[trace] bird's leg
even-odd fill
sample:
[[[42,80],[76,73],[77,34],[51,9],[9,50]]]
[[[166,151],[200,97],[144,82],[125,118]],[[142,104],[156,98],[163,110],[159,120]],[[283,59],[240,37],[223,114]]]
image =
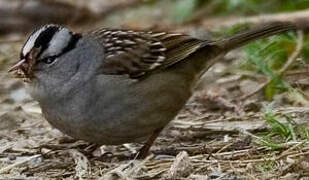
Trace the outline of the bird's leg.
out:
[[[153,143],[156,139],[162,130],[164,128],[160,128],[156,130],[155,130],[152,134],[147,140],[143,146],[139,151],[137,155],[137,159],[142,159],[146,158],[150,148],[151,147]]]

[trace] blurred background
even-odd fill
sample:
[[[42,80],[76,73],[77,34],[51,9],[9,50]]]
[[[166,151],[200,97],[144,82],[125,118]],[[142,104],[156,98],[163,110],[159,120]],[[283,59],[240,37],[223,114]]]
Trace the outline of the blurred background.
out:
[[[162,179],[167,178],[200,179],[204,178],[247,179],[264,179],[279,178],[294,179],[308,176],[309,152],[308,144],[309,136],[308,120],[309,114],[309,33],[309,0],[303,0],[132,0],[0,0],[0,179],[17,178],[58,178],[67,179],[78,178],[95,179],[99,177],[108,179],[111,173],[123,178],[119,172],[124,172],[125,176],[132,179]],[[252,27],[277,21],[289,21],[298,24],[298,30],[256,41],[229,53],[203,76],[194,96],[155,145],[153,151],[161,154],[141,165],[136,171],[115,170],[128,162],[116,158],[103,161],[87,156],[87,162],[77,159],[88,146],[83,142],[62,141],[64,135],[50,126],[41,115],[39,107],[25,91],[23,82],[12,78],[7,69],[18,60],[21,47],[29,34],[37,27],[50,23],[60,24],[78,32],[85,32],[99,27],[144,30],[181,32],[203,39],[218,39]],[[131,154],[137,145],[116,147],[106,147],[105,151],[114,154]],[[174,165],[176,155],[183,151],[188,153],[185,157],[181,156],[187,164]],[[188,171],[177,171],[177,166],[184,166]],[[26,165],[20,166],[21,161],[25,161]],[[69,150],[60,152],[64,147]],[[237,156],[232,155],[236,150]],[[44,152],[49,155],[43,157]]]

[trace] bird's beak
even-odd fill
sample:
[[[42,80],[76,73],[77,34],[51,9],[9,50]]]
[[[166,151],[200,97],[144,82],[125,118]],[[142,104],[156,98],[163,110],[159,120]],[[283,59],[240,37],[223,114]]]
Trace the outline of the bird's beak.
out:
[[[16,78],[23,78],[26,83],[26,79],[29,79],[26,71],[27,64],[26,59],[22,59],[19,61],[8,70],[8,72],[13,72],[13,76]]]
[[[16,70],[20,69],[21,69],[21,68],[26,61],[26,59],[23,59],[19,61],[8,70],[8,72],[18,71]]]
[[[19,78],[30,79],[34,77],[33,70],[33,68],[36,62],[36,58],[39,53],[40,53],[41,47],[37,48],[33,48],[24,58],[20,60],[7,71],[9,72],[13,72],[15,77],[15,78]]]

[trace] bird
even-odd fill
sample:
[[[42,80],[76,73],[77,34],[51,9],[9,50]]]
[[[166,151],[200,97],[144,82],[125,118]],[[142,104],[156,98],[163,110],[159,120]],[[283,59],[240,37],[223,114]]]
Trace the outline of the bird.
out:
[[[192,95],[195,87],[204,73],[225,54],[254,40],[296,29],[292,23],[286,22],[273,22],[268,24],[255,27],[218,40],[198,39],[182,33],[168,32],[163,31],[159,32],[144,30],[117,29],[101,28],[82,33],[74,32],[63,26],[52,24],[42,26],[33,31],[26,40],[20,52],[20,59],[8,71],[14,74],[14,77],[23,79],[27,90],[33,99],[39,102],[44,118],[54,127],[71,137],[102,145],[117,145],[135,142],[144,142],[143,146],[138,153],[138,158],[145,158],[155,140],[170,121],[175,117]]]

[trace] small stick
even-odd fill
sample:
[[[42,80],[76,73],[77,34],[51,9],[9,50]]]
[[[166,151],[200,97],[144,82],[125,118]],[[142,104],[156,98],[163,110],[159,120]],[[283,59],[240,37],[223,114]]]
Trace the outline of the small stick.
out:
[[[308,27],[308,23],[309,11],[308,9],[305,10],[285,13],[267,14],[260,15],[247,17],[242,17],[218,18],[214,18],[205,20],[202,22],[203,26],[207,28],[212,27],[220,29],[220,28],[233,26],[239,24],[249,24],[247,23],[254,24],[259,24],[275,22],[279,21],[288,22],[293,22],[297,24],[298,28],[303,29],[309,28]]]
[[[279,70],[280,75],[281,74],[286,72],[286,71],[290,66],[300,55],[303,48],[304,40],[304,34],[302,30],[298,30],[297,33],[298,38],[297,43],[296,49],[295,50],[288,59],[284,66]]]
[[[3,174],[8,172],[15,167],[19,166],[28,162],[41,156],[40,154],[36,154],[38,155],[34,155],[26,159],[15,163],[11,165],[5,167],[1,169],[0,170],[0,174]]]

